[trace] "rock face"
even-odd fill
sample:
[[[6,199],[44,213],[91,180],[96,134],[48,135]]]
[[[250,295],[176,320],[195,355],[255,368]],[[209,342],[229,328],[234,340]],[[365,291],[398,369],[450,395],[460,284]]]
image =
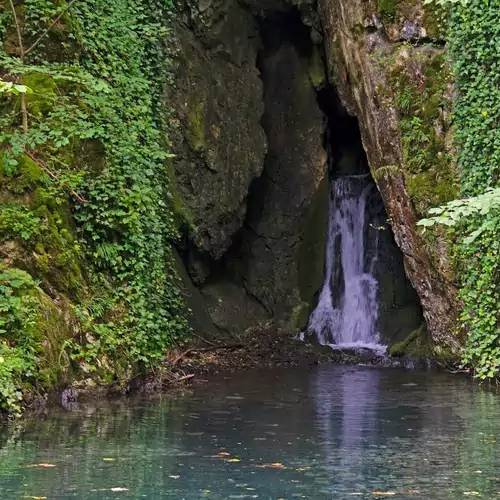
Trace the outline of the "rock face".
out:
[[[200,3],[193,2],[185,9],[184,22],[176,28],[180,49],[174,104],[179,125],[173,142],[179,145],[176,152],[175,181],[183,208],[196,230],[190,232],[184,256],[192,281],[199,286],[212,320],[219,330],[238,333],[270,317],[303,327],[322,280],[329,194],[323,137],[326,120],[318,105],[314,84],[324,78],[323,64],[314,83],[314,71],[319,59],[310,39],[310,30],[301,23],[300,13],[267,24],[233,2],[214,2],[203,9]],[[280,2],[267,6],[280,12],[290,8]],[[295,41],[285,26],[287,21],[294,25],[291,31],[299,37]]]
[[[256,64],[259,42],[256,24],[252,15],[233,2],[215,2],[209,5],[202,2],[198,5],[193,2],[193,6],[184,13],[184,23],[178,23],[176,31],[180,49],[176,85],[171,97],[178,121],[178,128],[172,142],[177,158],[174,164],[177,190],[188,217],[196,229],[190,237],[196,251],[214,260],[219,259],[229,247],[234,233],[242,226],[246,211],[246,199],[250,183],[262,173],[266,148],[266,138],[260,122],[263,111],[262,84]],[[193,276],[197,282],[203,282],[208,272],[201,262],[193,259]]]
[[[420,38],[428,32],[420,25],[425,16],[421,5],[413,6],[410,12],[399,12],[396,1],[387,27],[375,2],[358,0],[319,0],[319,11],[324,29],[325,45],[330,79],[335,85],[343,103],[351,114],[358,117],[364,145],[373,176],[376,180],[389,216],[397,244],[404,254],[406,273],[420,298],[436,355],[456,355],[460,349],[460,339],[454,334],[458,309],[455,286],[438,270],[442,265],[427,249],[416,227],[417,215],[413,201],[408,190],[408,178],[413,176],[404,157],[404,141],[400,129],[401,105],[391,80],[390,64],[406,65],[409,73],[413,66],[420,64],[419,58],[404,57],[398,42],[413,36]],[[418,68],[413,71],[422,79],[418,84],[424,87],[428,85]],[[410,31],[408,22],[414,22],[414,26]]]
[[[290,38],[290,26],[295,22],[300,33],[300,19],[284,17],[282,22],[264,22],[261,30],[266,45],[260,59],[261,72],[264,83],[264,98],[265,110],[262,122],[268,141],[268,151],[264,166],[264,172],[252,188],[253,194],[249,208],[242,258],[245,263],[244,280],[246,288],[273,315],[290,315],[296,306],[302,304],[299,275],[307,263],[300,258],[301,251],[308,253],[307,258],[318,264],[316,271],[309,266],[309,279],[321,283],[323,271],[323,251],[327,229],[323,216],[316,223],[315,233],[308,235],[304,234],[305,219],[312,202],[323,205],[323,211],[327,212],[328,190],[319,188],[327,172],[327,159],[323,144],[325,118],[318,104],[315,89],[309,75],[309,59]],[[318,243],[316,250],[309,244],[313,242]]]

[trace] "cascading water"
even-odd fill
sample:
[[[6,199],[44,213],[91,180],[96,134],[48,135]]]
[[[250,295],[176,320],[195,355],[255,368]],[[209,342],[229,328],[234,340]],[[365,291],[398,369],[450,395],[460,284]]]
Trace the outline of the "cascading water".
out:
[[[372,273],[376,262],[376,251],[371,257],[365,254],[365,240],[368,226],[367,211],[367,202],[374,186],[369,174],[339,177],[333,181],[329,212],[329,224],[326,254],[326,273],[318,304],[310,317],[306,331],[315,334],[321,344],[337,347],[352,347],[361,346],[380,349],[377,326],[379,310],[378,299],[378,283]]]

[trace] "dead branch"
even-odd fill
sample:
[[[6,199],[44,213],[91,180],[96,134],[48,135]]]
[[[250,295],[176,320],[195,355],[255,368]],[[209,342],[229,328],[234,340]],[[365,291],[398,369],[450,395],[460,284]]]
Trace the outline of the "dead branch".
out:
[[[82,203],[87,203],[88,201],[83,197],[76,192],[69,186],[65,183],[60,180],[57,175],[52,172],[43,162],[43,161],[37,158],[28,151],[25,150],[25,154],[37,164],[43,171],[47,173],[47,175],[69,189],[70,193]]]
[[[217,344],[216,344],[205,339],[193,332],[190,333],[194,336],[203,342],[211,346],[215,347],[219,347],[221,345]]]
[[[191,348],[187,350],[182,353],[172,362],[171,366],[174,366],[187,355],[194,352],[204,352],[217,350],[222,349],[238,349],[244,346],[241,344],[236,344],[232,345],[226,345],[216,346],[204,348]]]
[[[59,14],[47,28],[29,48],[24,51],[24,55],[28,54],[37,47],[42,40],[49,32],[52,28],[61,18],[69,9],[71,6],[76,0],[71,0],[64,10]],[[12,0],[10,0],[11,2],[12,4]]]
[[[20,59],[23,63],[25,54],[20,25],[14,5],[13,0],[9,0],[10,6],[14,20],[18,41],[20,55]],[[28,116],[26,102],[25,94],[21,92],[20,97],[22,120],[22,127],[25,134],[28,130]]]

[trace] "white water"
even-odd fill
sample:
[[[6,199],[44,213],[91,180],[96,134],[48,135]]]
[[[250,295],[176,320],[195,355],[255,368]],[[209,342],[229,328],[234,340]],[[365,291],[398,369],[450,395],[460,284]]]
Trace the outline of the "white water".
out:
[[[329,212],[329,224],[326,253],[326,269],[324,282],[317,306],[310,317],[306,331],[315,334],[319,343],[337,348],[356,347],[366,347],[384,352],[384,347],[379,345],[379,336],[377,325],[379,311],[378,298],[378,283],[372,273],[376,262],[376,254],[366,263],[365,251],[366,203],[373,185],[369,180],[369,176],[349,176],[337,178],[333,183]]]

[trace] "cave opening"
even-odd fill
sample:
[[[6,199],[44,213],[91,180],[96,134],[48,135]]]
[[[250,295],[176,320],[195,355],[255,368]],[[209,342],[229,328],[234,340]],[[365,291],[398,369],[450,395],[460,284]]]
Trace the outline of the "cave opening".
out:
[[[244,220],[239,229],[233,233],[231,244],[221,257],[195,256],[194,263],[207,271],[198,286],[212,321],[219,331],[242,333],[248,329],[271,319],[286,326],[290,331],[306,331],[321,298],[328,272],[328,240],[332,198],[336,180],[345,176],[360,176],[370,188],[365,200],[361,231],[363,235],[362,270],[372,273],[376,283],[377,327],[384,343],[404,338],[423,323],[419,300],[405,275],[402,253],[395,243],[382,200],[371,174],[362,141],[358,119],[350,115],[343,106],[336,90],[328,81],[321,40],[314,28],[306,23],[302,12],[295,6],[254,16],[260,47],[256,55],[255,65],[261,77],[263,111],[260,123],[266,136],[267,148],[261,173],[252,180],[247,191]],[[341,238],[337,238],[333,255],[335,270],[328,279],[333,309],[339,307],[346,288],[345,269],[341,262]],[[361,289],[369,282],[361,282]]]

